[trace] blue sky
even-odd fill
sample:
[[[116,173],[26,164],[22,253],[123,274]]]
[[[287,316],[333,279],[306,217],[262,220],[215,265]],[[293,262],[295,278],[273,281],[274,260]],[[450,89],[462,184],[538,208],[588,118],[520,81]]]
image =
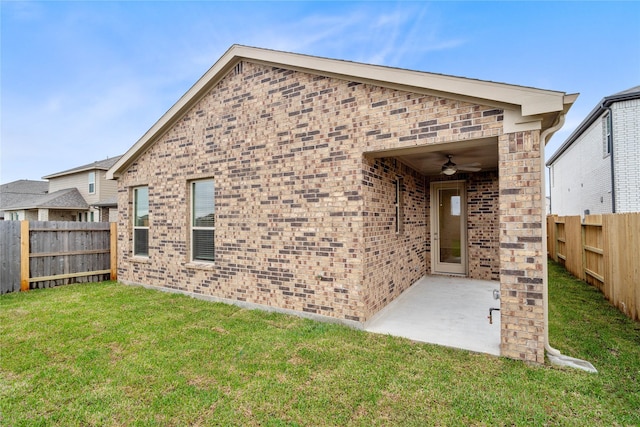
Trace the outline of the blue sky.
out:
[[[515,84],[582,94],[570,112],[564,128],[555,135],[547,147],[548,158],[603,97],[640,84],[640,2],[206,2],[0,2],[0,128],[0,183],[23,179],[38,179],[46,175],[126,152],[233,43]]]

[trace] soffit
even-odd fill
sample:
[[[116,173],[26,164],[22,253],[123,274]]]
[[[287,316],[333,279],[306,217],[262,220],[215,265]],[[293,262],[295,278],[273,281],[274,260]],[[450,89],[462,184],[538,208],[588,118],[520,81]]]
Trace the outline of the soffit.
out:
[[[442,166],[448,160],[447,156],[452,155],[452,161],[459,166],[478,163],[477,167],[481,168],[481,171],[498,170],[498,143],[497,138],[487,138],[472,140],[428,145],[424,146],[365,153],[370,158],[395,158],[425,176],[440,175]]]

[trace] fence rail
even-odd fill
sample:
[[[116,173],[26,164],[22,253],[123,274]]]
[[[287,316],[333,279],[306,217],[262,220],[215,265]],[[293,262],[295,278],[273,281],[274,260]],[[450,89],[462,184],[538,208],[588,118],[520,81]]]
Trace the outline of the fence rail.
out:
[[[100,223],[19,221],[0,221],[0,247],[2,262],[0,266],[0,294],[21,290],[24,291],[36,288],[43,288],[72,283],[116,279],[116,223]]]
[[[606,298],[632,319],[640,321],[640,213],[622,214],[586,215],[583,221],[579,216],[560,217],[553,215],[547,217],[547,243],[549,256],[557,262],[562,263],[570,273],[601,290]]]

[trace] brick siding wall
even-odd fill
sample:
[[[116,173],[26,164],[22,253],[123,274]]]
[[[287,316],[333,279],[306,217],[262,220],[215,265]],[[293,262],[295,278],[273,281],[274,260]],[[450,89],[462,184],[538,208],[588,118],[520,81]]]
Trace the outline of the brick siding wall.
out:
[[[502,138],[502,110],[434,96],[405,92],[245,62],[220,81],[125,171],[119,181],[119,276],[121,280],[359,322],[365,321],[430,269],[429,180],[394,159],[370,159],[365,153],[380,150],[500,136],[500,144],[509,151],[512,141]],[[537,273],[542,255],[528,248],[539,243],[541,212],[532,212],[527,197],[540,197],[529,189],[537,172],[529,165],[539,147],[528,147],[534,154],[519,150],[522,161],[500,156],[507,175],[491,172],[468,175],[469,276],[486,279],[509,278],[500,284],[516,288],[515,305],[503,314],[519,328],[529,330],[529,313],[520,313],[523,307],[538,310],[539,292],[529,289],[525,302],[521,297],[522,277],[537,285],[539,275],[529,276],[529,266]],[[193,179],[214,178],[216,208],[215,263],[207,264],[189,261],[189,184]],[[132,191],[138,185],[149,186],[149,258],[132,256]],[[395,234],[394,180],[403,177],[403,233]],[[519,358],[520,342],[511,350],[511,336],[502,344],[508,355]],[[523,162],[532,176],[525,184],[515,182]],[[507,244],[523,244],[522,248],[507,249],[511,256],[500,255]],[[515,236],[504,234],[513,228],[502,221],[516,221]]]
[[[542,239],[543,233],[541,220],[544,214],[544,203],[541,185],[541,165],[539,136],[539,132],[522,132],[500,136],[499,153],[500,211],[500,271],[501,293],[501,355],[517,359],[521,359],[536,363],[544,363],[544,330],[543,291],[544,273],[543,264],[546,260],[542,250]]]
[[[613,121],[614,153],[616,212],[620,213],[629,212],[640,212],[640,119],[640,98],[626,101],[618,102],[612,105]]]
[[[428,234],[428,225],[427,208],[428,191],[425,187],[425,177],[394,159],[365,159],[364,181],[364,250],[363,263],[364,267],[363,300],[366,319],[376,313],[410,286],[427,273],[428,259],[426,245]],[[402,177],[401,215],[402,227],[400,232],[396,232],[396,210],[395,183],[398,177]]]

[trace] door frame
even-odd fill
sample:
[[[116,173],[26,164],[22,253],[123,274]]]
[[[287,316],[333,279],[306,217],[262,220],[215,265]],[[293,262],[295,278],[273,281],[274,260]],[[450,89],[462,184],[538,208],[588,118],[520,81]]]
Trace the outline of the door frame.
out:
[[[466,180],[454,180],[450,181],[434,181],[430,183],[430,226],[431,254],[431,274],[460,275],[466,276],[468,273],[468,250],[467,227],[468,223],[467,214]],[[460,222],[460,244],[461,260],[460,264],[440,262],[439,229],[439,201],[438,190],[443,189],[456,189],[460,190],[460,213],[461,217]]]

